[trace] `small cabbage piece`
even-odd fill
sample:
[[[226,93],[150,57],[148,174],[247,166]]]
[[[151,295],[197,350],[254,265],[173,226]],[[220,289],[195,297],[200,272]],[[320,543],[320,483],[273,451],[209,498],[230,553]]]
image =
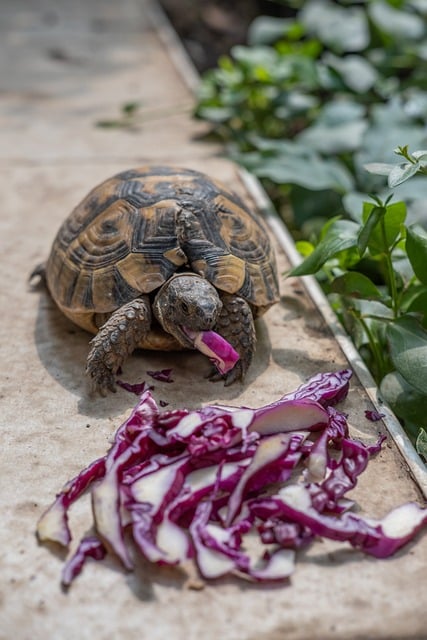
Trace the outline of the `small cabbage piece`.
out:
[[[346,415],[333,406],[348,393],[350,371],[344,370],[315,376],[276,402],[257,408],[210,405],[195,410],[181,409],[161,410],[146,386],[129,418],[118,428],[109,451],[68,482],[39,520],[37,531],[40,541],[53,541],[68,547],[71,541],[68,517],[69,507],[87,491],[91,496],[94,534],[83,539],[63,567],[62,582],[66,587],[76,578],[89,558],[100,560],[108,553],[116,555],[127,569],[132,570],[133,560],[128,541],[133,538],[133,549],[150,562],[160,565],[181,565],[193,559],[204,579],[215,579],[228,574],[234,574],[256,582],[288,580],[294,570],[298,550],[323,537],[348,543],[357,549],[379,558],[388,557],[414,537],[427,523],[427,510],[413,503],[398,506],[382,519],[368,518],[352,511],[354,503],[347,495],[354,487],[372,457],[380,452],[384,435],[371,445],[351,439]]]
[[[144,381],[138,383],[130,383],[120,380],[122,379],[117,379],[116,384],[120,387],[136,395],[140,396],[144,391],[149,390],[155,389]]]
[[[89,485],[105,475],[105,457],[96,460],[83,470],[73,479],[66,483],[50,507],[44,513],[38,522],[37,531],[38,537],[41,542],[45,541],[56,542],[66,547],[71,541],[71,534],[68,524],[68,511],[72,504],[85,492]]]
[[[193,343],[195,348],[208,357],[221,374],[225,374],[233,368],[239,358],[239,355],[229,342],[217,333],[213,331],[194,332]]]
[[[373,422],[379,421],[380,420],[385,417],[385,414],[379,412],[375,410],[365,410],[365,415],[367,419]]]
[[[296,399],[309,398],[318,402],[325,407],[336,404],[346,397],[349,389],[349,382],[353,372],[349,368],[335,372],[320,373],[312,377],[305,383],[301,385],[294,391],[282,396],[282,400],[292,400]]]
[[[91,558],[95,560],[101,560],[106,556],[107,551],[100,539],[95,536],[89,536],[82,539],[74,553],[64,566],[62,572],[61,582],[64,587],[68,587],[81,571],[88,558]]]
[[[154,379],[162,382],[171,383],[173,382],[172,375],[172,371],[171,367],[166,369],[158,370],[148,370],[147,373],[149,375]]]

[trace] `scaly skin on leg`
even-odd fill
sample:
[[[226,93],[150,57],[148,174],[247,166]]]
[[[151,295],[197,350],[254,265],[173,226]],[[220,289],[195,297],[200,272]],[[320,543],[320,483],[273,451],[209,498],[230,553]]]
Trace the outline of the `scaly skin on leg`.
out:
[[[86,374],[90,377],[92,391],[97,391],[105,396],[108,390],[115,392],[116,388],[114,376],[127,357],[131,354],[148,332],[151,324],[151,309],[150,302],[147,296],[142,296],[124,305],[113,313],[100,329],[96,336],[90,342],[91,347],[87,359]]]
[[[236,295],[222,294],[221,299],[223,307],[216,325],[215,330],[231,344],[239,354],[240,357],[233,369],[223,376],[213,369],[209,378],[213,381],[225,380],[225,386],[228,386],[237,380],[243,379],[251,363],[255,351],[256,339],[255,329],[253,315],[250,305],[242,298]]]

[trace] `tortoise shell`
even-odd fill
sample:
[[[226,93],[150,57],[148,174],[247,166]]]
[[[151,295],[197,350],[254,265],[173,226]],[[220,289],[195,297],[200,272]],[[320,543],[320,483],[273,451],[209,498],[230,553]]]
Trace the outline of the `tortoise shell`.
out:
[[[156,290],[176,272],[187,269],[205,277],[219,290],[240,295],[250,303],[256,315],[261,314],[278,300],[278,285],[274,254],[262,221],[244,205],[240,198],[220,183],[197,171],[172,167],[148,166],[120,173],[95,187],[62,224],[54,241],[46,270],[48,287],[59,308],[79,326],[96,333],[95,314],[109,314],[133,299]],[[188,252],[186,242],[176,236],[176,217],[183,212],[189,216],[188,224],[189,234],[193,232],[192,226],[197,226],[198,237]]]

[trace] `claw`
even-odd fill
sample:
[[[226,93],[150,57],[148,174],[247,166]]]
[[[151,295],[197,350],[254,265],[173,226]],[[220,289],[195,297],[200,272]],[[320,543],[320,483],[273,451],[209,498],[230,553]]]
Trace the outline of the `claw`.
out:
[[[86,369],[86,374],[90,379],[90,395],[101,395],[102,397],[106,397],[109,391],[115,393],[117,389],[113,371],[104,366],[98,364],[96,368],[92,369],[89,365]]]
[[[224,386],[229,386],[235,382],[239,380],[243,380],[245,373],[243,370],[242,364],[239,360],[234,367],[228,373],[224,374],[220,374],[214,366],[210,370],[206,377],[209,381],[214,382],[224,381]]]
[[[211,368],[207,375],[205,376],[209,381],[214,382],[218,382],[224,379],[223,375],[219,373],[215,367],[211,367]]]
[[[238,361],[234,367],[224,376],[224,386],[229,386],[237,381],[241,381],[244,379],[246,372],[246,368],[244,368],[242,361]]]
[[[241,367],[236,366],[224,376],[225,382],[224,381],[224,386],[229,386],[238,380],[242,382],[244,375],[244,373]]]

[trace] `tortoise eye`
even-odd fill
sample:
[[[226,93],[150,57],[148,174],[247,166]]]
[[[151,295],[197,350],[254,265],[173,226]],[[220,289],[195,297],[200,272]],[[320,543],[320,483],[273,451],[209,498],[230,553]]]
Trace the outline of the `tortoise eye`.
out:
[[[182,301],[181,304],[181,308],[184,313],[187,314],[189,313],[189,308],[188,304],[184,301]]]

